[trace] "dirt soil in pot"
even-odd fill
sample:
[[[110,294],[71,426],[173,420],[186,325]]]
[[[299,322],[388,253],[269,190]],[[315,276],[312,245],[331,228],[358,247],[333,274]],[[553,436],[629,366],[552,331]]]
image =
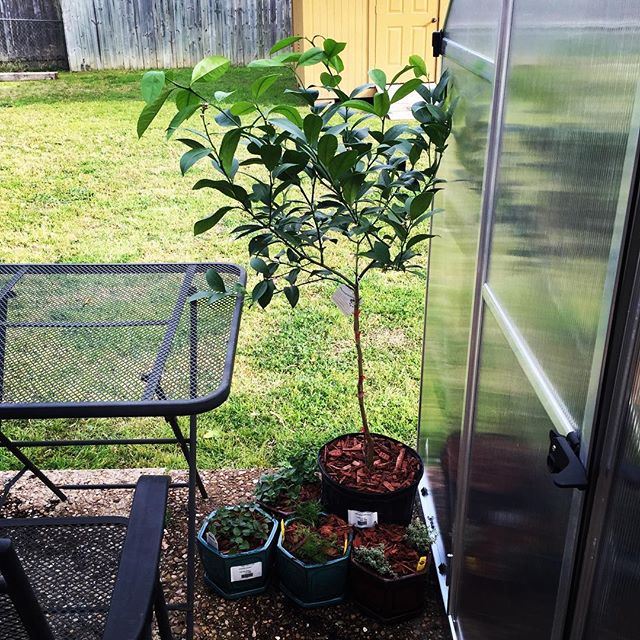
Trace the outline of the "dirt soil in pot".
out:
[[[405,445],[373,435],[375,456],[372,468],[366,468],[364,436],[360,434],[345,437],[325,445],[321,452],[321,459],[326,472],[334,481],[346,487],[371,493],[386,493],[409,487],[417,478],[420,471],[420,462]]]
[[[398,640],[451,640],[433,565],[430,574],[429,595],[425,612],[415,619],[395,625],[383,625],[363,615],[352,602],[348,602],[332,607],[316,609],[301,609],[280,593],[274,581],[267,592],[256,597],[229,601],[213,593],[204,584],[202,566],[198,560],[197,567],[195,614],[196,621],[195,638],[199,640]],[[94,515],[128,515],[133,492],[124,490],[70,492],[70,500],[61,503],[43,484],[27,473],[10,492],[8,503],[0,508],[0,517],[60,517]],[[170,490],[161,569],[161,576],[168,601],[183,601],[186,560],[186,490]],[[229,469],[215,471],[203,470],[202,475],[210,497],[202,499],[198,493],[198,525],[213,510],[224,505],[242,503],[250,500],[263,469]],[[141,473],[166,473],[165,469],[137,469],[133,470],[69,471],[51,471],[46,473],[57,483],[64,484],[135,482]],[[184,640],[184,615],[174,611],[170,615],[175,640]],[[187,475],[182,471],[173,471],[172,481],[184,481]],[[0,472],[0,484],[9,480],[15,472]]]
[[[394,572],[400,577],[417,573],[417,567],[420,555],[415,549],[404,542],[406,527],[390,524],[380,524],[373,528],[357,530],[353,544],[354,548],[364,547],[369,548],[384,545],[385,556]]]

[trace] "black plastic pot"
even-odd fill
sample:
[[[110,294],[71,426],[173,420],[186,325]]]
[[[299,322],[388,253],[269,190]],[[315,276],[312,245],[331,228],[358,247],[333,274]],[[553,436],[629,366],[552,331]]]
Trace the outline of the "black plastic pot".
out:
[[[418,573],[397,578],[385,578],[373,571],[357,563],[351,558],[349,570],[349,585],[351,597],[362,611],[368,615],[385,624],[394,624],[420,615],[426,604],[428,577],[428,572],[430,557],[424,569]]]
[[[198,534],[198,545],[201,559],[204,566],[204,574],[205,583],[220,595],[228,599],[236,599],[241,597],[260,594],[267,589],[274,561],[276,538],[278,527],[278,521],[261,509],[257,510],[272,521],[272,527],[267,541],[259,548],[235,554],[224,554],[206,541],[206,533],[210,520],[215,516],[216,510],[207,517]]]
[[[376,514],[377,522],[406,525],[411,522],[417,488],[423,474],[424,468],[421,458],[415,450],[392,438],[377,434],[373,434],[377,438],[389,440],[400,444],[407,450],[407,454],[417,459],[419,463],[419,472],[413,483],[409,486],[392,492],[380,493],[374,493],[362,491],[341,485],[332,479],[325,470],[322,458],[322,452],[325,447],[343,438],[360,434],[353,433],[335,438],[322,447],[317,457],[322,481],[322,502],[327,511],[336,515],[357,526],[367,526],[366,521],[358,522],[356,513],[349,519],[349,511],[366,514]],[[365,514],[364,520],[368,519]]]

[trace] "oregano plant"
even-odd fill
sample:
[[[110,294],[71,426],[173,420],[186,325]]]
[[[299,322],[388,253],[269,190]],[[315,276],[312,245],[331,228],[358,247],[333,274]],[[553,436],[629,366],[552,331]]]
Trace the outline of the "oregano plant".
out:
[[[260,279],[247,296],[264,309],[276,295],[283,294],[294,308],[304,286],[327,281],[340,285],[352,300],[353,334],[357,359],[357,395],[368,464],[373,462],[374,450],[364,399],[364,363],[361,338],[362,281],[374,270],[422,273],[421,249],[431,236],[428,221],[439,210],[432,207],[435,193],[442,187],[438,172],[450,133],[454,104],[449,97],[446,71],[435,86],[430,86],[425,61],[418,55],[411,56],[403,69],[389,78],[380,68],[369,72],[370,82],[347,92],[341,89],[344,65],[340,55],[347,44],[319,36],[309,40],[310,47],[302,53],[284,51],[303,38],[294,36],[279,41],[271,50],[272,57],[249,64],[257,68],[286,67],[297,79],[299,67],[322,64],[321,87],[333,95],[333,101],[318,101],[319,91],[313,87],[286,90],[301,98],[302,109],[289,104],[263,105],[261,99],[281,76],[282,70],[261,76],[251,85],[251,99],[233,102],[233,94],[208,89],[229,67],[229,60],[214,55],[204,59],[193,69],[190,83],[180,83],[172,74],[159,71],[146,72],[141,83],[146,104],[137,123],[140,137],[167,101],[174,101],[176,110],[166,130],[169,138],[190,118],[198,117],[198,128],[188,128],[179,141],[188,148],[179,162],[183,175],[200,161],[208,164],[212,176],[198,180],[192,188],[214,190],[224,195],[228,203],[194,225],[195,234],[205,233],[231,212],[240,212],[245,220],[231,231],[235,238],[247,240],[251,266]],[[390,123],[389,113],[393,104],[415,92],[411,122]],[[197,293],[195,297],[213,299],[245,292],[227,291],[220,275],[212,271],[206,275],[211,291]],[[337,248],[346,244],[349,256]]]

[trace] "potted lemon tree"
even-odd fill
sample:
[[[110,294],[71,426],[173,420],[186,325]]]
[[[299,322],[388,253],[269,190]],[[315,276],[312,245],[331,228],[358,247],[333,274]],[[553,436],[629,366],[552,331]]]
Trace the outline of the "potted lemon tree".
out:
[[[251,87],[251,99],[234,101],[232,95],[208,89],[229,68],[229,60],[212,55],[195,66],[189,83],[160,71],[147,72],[141,82],[146,103],[137,125],[141,136],[166,102],[176,105],[166,133],[169,137],[190,118],[197,119],[198,129],[191,128],[179,139],[187,148],[179,163],[183,174],[197,163],[206,163],[212,175],[198,180],[192,188],[213,190],[224,195],[228,203],[194,225],[196,235],[208,231],[233,211],[244,218],[230,233],[248,243],[251,266],[260,279],[250,292],[228,291],[219,273],[208,273],[209,290],[195,296],[212,299],[245,292],[253,304],[266,308],[276,295],[283,294],[294,308],[304,287],[320,282],[332,282],[337,288],[334,299],[350,320],[355,355],[354,394],[360,414],[360,427],[325,444],[318,455],[324,508],[358,526],[373,526],[376,522],[409,523],[423,466],[417,451],[398,441],[375,433],[369,423],[366,406],[365,367],[362,340],[364,302],[361,283],[375,270],[420,273],[423,269],[422,251],[430,237],[428,221],[437,212],[432,201],[444,182],[437,176],[450,133],[454,104],[449,95],[446,72],[435,86],[429,86],[425,61],[414,54],[403,69],[390,78],[380,68],[369,71],[370,83],[347,93],[341,89],[342,53],[347,44],[316,36],[304,53],[289,52],[287,48],[302,38],[294,36],[282,40],[273,47],[271,58],[254,62],[252,66],[276,70],[258,78]],[[317,104],[318,91],[312,87],[293,90],[305,106],[302,110],[285,103],[265,107],[260,99],[279,77],[284,66],[294,74],[303,66],[322,64],[322,87],[335,95],[332,103]],[[413,121],[392,124],[388,116],[393,103],[415,92],[418,98],[412,108]],[[373,88],[375,92],[371,101],[358,96]],[[214,123],[224,128],[224,135],[219,135]],[[397,86],[392,95],[387,88]]]

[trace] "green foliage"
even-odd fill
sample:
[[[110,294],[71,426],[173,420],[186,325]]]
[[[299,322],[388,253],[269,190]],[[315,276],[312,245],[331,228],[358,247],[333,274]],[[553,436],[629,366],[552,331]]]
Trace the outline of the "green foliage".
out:
[[[432,523],[428,525],[423,523],[419,519],[415,519],[407,528],[405,535],[405,541],[420,553],[425,554],[429,552],[431,546],[437,539],[437,532]]]
[[[331,552],[339,549],[341,552],[340,544],[336,536],[332,535],[328,537],[324,537],[310,526],[304,525],[299,525],[296,532],[298,537],[304,540],[302,544],[296,548],[294,553],[299,559],[308,564],[322,564],[332,557],[336,557]]]
[[[309,501],[302,502],[297,505],[295,512],[296,519],[310,526],[317,527],[322,513],[322,506],[319,500],[307,500]]]
[[[268,537],[272,524],[270,520],[257,510],[256,505],[247,504],[243,505],[228,506],[218,509],[209,523],[208,530],[215,536],[219,543],[226,541],[226,553],[232,554],[237,553],[255,548],[264,542]]]
[[[385,555],[384,545],[380,544],[372,547],[357,547],[353,549],[354,560],[360,564],[369,568],[376,572],[383,577],[394,578],[398,576],[392,568]]]
[[[254,494],[256,499],[267,505],[274,506],[282,502],[296,504],[302,484],[318,482],[317,471],[317,460],[315,454],[304,452],[298,452],[290,457],[286,466],[271,474],[264,474],[258,481]]]

